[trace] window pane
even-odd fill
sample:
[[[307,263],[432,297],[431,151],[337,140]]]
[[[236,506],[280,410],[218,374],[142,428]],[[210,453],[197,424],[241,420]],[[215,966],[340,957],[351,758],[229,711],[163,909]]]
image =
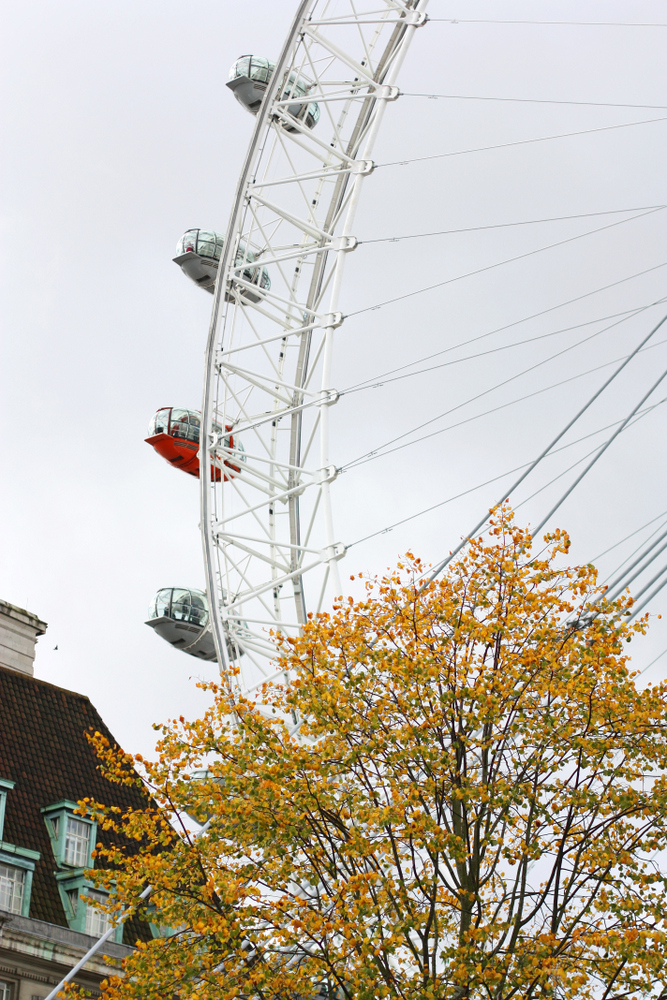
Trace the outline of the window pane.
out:
[[[68,817],[67,822],[65,850],[65,855],[64,859],[65,863],[79,867],[83,867],[88,864],[89,846],[89,825],[72,817]]]
[[[190,617],[190,610],[191,602],[190,591],[175,588],[173,592],[171,617],[175,620],[180,621],[189,621]]]
[[[246,56],[239,59],[232,65],[229,76],[229,79],[233,79],[240,76],[248,76],[250,69],[250,57]]]
[[[151,610],[150,617],[169,617],[170,613],[170,609],[172,592],[172,588],[166,588],[159,591],[155,598],[154,609]]]
[[[163,408],[156,413],[149,424],[148,432],[149,436],[161,433],[168,433],[170,408]]]
[[[178,438],[198,442],[199,438],[199,426],[200,420],[199,415],[191,411],[173,408],[172,412],[171,423],[171,436]]]
[[[276,65],[270,60],[260,57],[252,57],[248,68],[247,75],[252,79],[258,82],[268,83]]]
[[[79,892],[78,888],[73,890],[67,890],[67,896],[69,900],[70,905],[72,909],[72,913],[74,917],[76,916],[79,900]]]
[[[200,256],[206,257],[212,259],[219,260],[221,255],[224,242],[224,236],[213,231],[200,230],[198,236],[197,251]]]
[[[149,619],[164,616],[168,618],[171,598],[171,588],[167,588],[159,591],[154,598],[149,608]]]
[[[86,910],[86,915],[85,932],[90,935],[98,937],[105,933],[111,925],[110,918],[108,914],[100,910],[95,906],[93,901],[103,902],[107,899],[103,894],[94,892],[89,890],[87,894],[88,900]]]
[[[198,229],[186,231],[179,241],[176,248],[176,254],[180,255],[186,252],[191,252],[196,250],[196,248]]]
[[[22,907],[25,879],[25,870],[3,865],[0,865],[0,908],[15,913],[21,913]]]
[[[11,986],[8,982],[0,981],[0,1000],[10,1000],[11,996]]]
[[[199,414],[192,411],[187,411],[188,418],[188,422],[182,424],[180,436],[196,443],[199,443],[200,429],[200,423],[201,423]]]
[[[189,621],[196,624],[203,625],[207,622],[207,608],[205,599],[194,592],[191,592],[191,607]]]

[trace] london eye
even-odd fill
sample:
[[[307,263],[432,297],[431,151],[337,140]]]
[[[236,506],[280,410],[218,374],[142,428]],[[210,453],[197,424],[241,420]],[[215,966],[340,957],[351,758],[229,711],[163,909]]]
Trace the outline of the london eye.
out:
[[[345,466],[330,414],[343,395],[333,381],[333,361],[346,326],[340,300],[344,274],[354,264],[356,212],[364,189],[374,181],[373,149],[388,105],[398,100],[400,67],[414,36],[428,24],[425,2],[336,3],[304,0],[298,7],[280,52],[241,55],[232,65],[226,87],[255,122],[225,231],[190,227],[178,241],[174,260],[189,280],[214,297],[205,357],[203,402],[200,411],[163,406],[152,419],[147,440],[161,457],[200,481],[205,588],[163,588],[152,602],[148,624],[175,647],[199,657],[216,661],[237,691],[250,692],[277,675],[275,637],[296,635],[310,615],[326,610],[344,590],[340,568],[349,546],[344,520],[335,518],[339,473],[377,456],[371,451]],[[535,458],[506,474],[520,476],[502,487],[502,496],[509,496],[543,460],[561,451],[568,432],[650,341],[664,320],[652,326],[572,418],[554,424],[555,435]],[[663,536],[660,524],[612,575],[616,593],[645,573],[637,596],[649,601],[665,584],[667,568],[652,574]],[[663,375],[612,428],[611,436],[560,475],[574,471],[571,482],[537,527],[544,525],[622,431],[646,414]],[[614,319],[613,327],[663,303],[662,298],[601,320]],[[639,214],[605,221],[592,234],[662,209],[650,205]],[[405,433],[382,445],[388,455],[409,445]],[[561,244],[556,242],[513,258],[518,260]]]
[[[223,673],[232,660],[237,668],[235,684],[246,692],[275,675],[275,635],[295,635],[311,613],[321,612],[342,589],[338,564],[347,550],[334,519],[336,467],[330,440],[329,410],[339,399],[331,380],[332,357],[344,318],[338,305],[347,255],[355,250],[354,217],[364,184],[373,172],[372,151],[386,106],[398,97],[397,77],[414,33],[426,23],[425,2],[369,2],[346,6],[307,0],[299,5],[282,49],[274,61],[263,55],[243,55],[232,65],[227,86],[256,121],[225,234],[195,228],[187,231],[178,243],[175,261],[187,276],[214,297],[206,355],[205,387],[201,414],[164,407],[154,417],[147,440],[167,461],[200,478],[202,531],[207,602],[205,624],[194,605],[157,596],[148,622],[174,644],[195,655],[204,655],[202,641],[177,635],[177,628],[209,629]]]

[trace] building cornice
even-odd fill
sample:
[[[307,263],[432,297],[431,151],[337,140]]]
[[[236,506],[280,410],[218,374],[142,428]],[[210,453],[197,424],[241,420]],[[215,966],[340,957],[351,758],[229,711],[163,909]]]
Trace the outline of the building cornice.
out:
[[[69,968],[76,964],[89,949],[95,939],[83,933],[61,926],[0,910],[0,949],[29,959],[56,964]],[[109,941],[104,945],[104,954],[98,953],[84,967],[84,971],[104,977],[119,970],[121,960],[133,952],[132,947]],[[33,969],[31,975],[36,975]]]
[[[36,635],[42,635],[46,632],[47,624],[39,619],[36,615],[26,610],[13,605],[6,601],[0,600],[0,614],[17,621],[29,627],[35,631]]]

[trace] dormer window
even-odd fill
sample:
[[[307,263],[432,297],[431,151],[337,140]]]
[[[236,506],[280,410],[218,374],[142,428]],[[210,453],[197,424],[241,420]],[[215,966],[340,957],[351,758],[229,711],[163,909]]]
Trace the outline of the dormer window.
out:
[[[58,870],[55,876],[68,925],[71,929],[98,938],[112,926],[111,917],[96,904],[103,904],[107,898],[107,894],[96,889],[85,874],[85,869],[94,868],[91,853],[96,841],[97,823],[85,816],[76,815],[77,804],[68,800],[64,800],[42,809]],[[121,922],[116,928],[113,937],[118,943],[122,942],[123,926]]]
[[[64,800],[42,809],[50,836],[55,860],[58,866],[79,869],[92,867],[91,851],[95,844],[96,823],[88,818],[74,815],[76,803]]]
[[[107,901],[107,893],[96,888],[85,877],[80,870],[64,870],[56,873],[56,878],[68,923],[71,929],[96,937],[102,936],[113,924],[112,917],[100,907]],[[123,924],[116,925],[113,940],[122,944]]]
[[[68,921],[72,927],[92,936],[99,937],[107,931],[111,925],[110,915],[98,907],[96,903],[104,904],[107,899],[106,894],[92,888],[82,879],[75,879],[76,888],[63,888],[63,893],[69,903]],[[115,940],[121,940],[122,928],[118,928]]]
[[[8,796],[15,786],[15,782],[8,779],[0,778],[0,909],[24,916],[29,916],[32,879],[36,863],[40,857],[40,852],[7,842],[4,838],[5,815]]]

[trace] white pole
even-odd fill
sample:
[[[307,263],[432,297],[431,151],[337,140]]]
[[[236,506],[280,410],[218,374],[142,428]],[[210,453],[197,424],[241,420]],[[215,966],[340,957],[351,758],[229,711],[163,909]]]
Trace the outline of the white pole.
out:
[[[60,991],[84,966],[96,953],[101,947],[115,932],[116,928],[115,925],[108,928],[106,932],[95,943],[82,958],[67,974],[47,996],[45,1000],[55,1000],[55,998]],[[140,895],[139,900],[143,900],[149,896],[153,888],[149,885]],[[119,922],[123,923],[123,919],[130,915],[128,910],[123,916]]]
[[[116,926],[114,925],[109,928],[96,942],[48,995],[44,1000],[54,1000],[60,991],[85,965],[97,952],[102,946],[115,932]],[[211,818],[193,835],[193,841],[201,836],[210,827]],[[138,899],[140,901],[145,900],[151,893],[154,888],[150,885],[143,890]],[[127,907],[121,916],[119,923],[123,922],[131,915],[131,908]]]

